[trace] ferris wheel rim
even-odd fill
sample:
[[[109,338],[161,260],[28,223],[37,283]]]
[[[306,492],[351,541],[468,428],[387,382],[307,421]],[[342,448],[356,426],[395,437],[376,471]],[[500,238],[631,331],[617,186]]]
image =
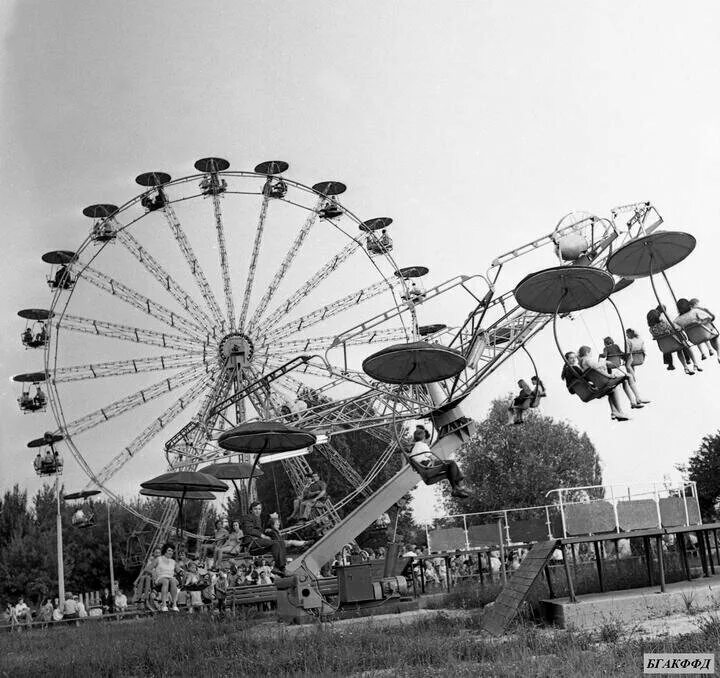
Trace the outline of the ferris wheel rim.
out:
[[[50,310],[55,320],[56,331],[53,331],[44,351],[46,368],[54,375],[57,369],[59,338],[63,321],[66,315],[75,291],[74,287],[68,290],[63,304],[62,290],[56,288]],[[103,490],[107,495],[127,508],[126,504],[100,479],[74,440],[75,434],[68,434],[64,437],[74,457],[89,480]],[[108,219],[117,218],[141,200],[143,194],[139,193],[119,207],[103,202],[86,209],[86,216]],[[346,238],[355,242],[386,284],[391,293],[396,307],[401,305],[396,298],[394,289],[390,282],[392,274],[384,275],[358,238],[330,219],[326,223],[338,231]],[[81,280],[85,269],[103,252],[109,241],[99,243],[88,236],[75,252],[67,251],[67,255],[62,258],[68,261],[81,258],[95,243],[98,247],[84,268],[79,270],[77,280]],[[51,408],[60,430],[67,432],[67,424],[54,378],[48,380],[49,385]],[[165,189],[205,177],[206,173],[184,176],[174,180],[162,173],[153,171],[154,183],[147,183],[148,188],[160,186]],[[283,177],[283,181],[302,191],[312,194],[327,196],[341,194],[337,186],[324,193],[297,181]],[[343,205],[337,205],[359,231],[363,222],[351,211]],[[249,177],[268,178],[256,172],[232,171],[217,174],[244,178]],[[382,256],[390,265],[396,274],[400,269],[390,252],[386,252]],[[130,220],[119,229],[124,231],[148,215],[146,213]],[[152,524],[153,520],[144,515],[131,511],[143,519]],[[51,358],[51,343],[54,350]],[[321,188],[329,187],[315,184]],[[200,194],[189,197],[197,198]],[[323,182],[328,185],[334,182]],[[170,200],[170,204],[177,202]]]

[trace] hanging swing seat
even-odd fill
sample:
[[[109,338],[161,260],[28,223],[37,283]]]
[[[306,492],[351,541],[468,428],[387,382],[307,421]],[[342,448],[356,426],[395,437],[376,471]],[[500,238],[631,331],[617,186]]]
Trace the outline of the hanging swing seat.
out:
[[[529,408],[538,408],[543,397],[546,397],[546,392],[535,389],[532,397],[529,401]]]
[[[576,394],[584,402],[588,402],[595,399],[599,399],[609,394],[614,388],[622,383],[626,379],[625,375],[618,377],[610,377],[596,369],[592,368],[588,368],[581,373],[577,378],[569,383],[568,388],[570,392]]]
[[[622,353],[605,353],[605,360],[607,364],[617,368],[621,366],[625,359],[626,354]]]
[[[646,355],[644,350],[635,351],[631,352],[631,360],[630,365],[633,367],[641,365],[644,363]]]
[[[718,331],[711,321],[707,320],[708,321],[689,324],[684,327],[685,332],[689,341],[694,345],[710,340],[718,336]]]
[[[77,513],[72,516],[71,522],[74,527],[83,528],[87,528],[91,527],[95,525],[95,518],[94,513],[90,513],[82,512],[82,516]]]
[[[427,485],[431,485],[446,479],[448,478],[446,471],[442,466],[426,467],[415,460],[408,454],[404,452],[404,455],[408,463],[418,475],[420,475],[423,481]]]
[[[678,332],[668,332],[654,337],[654,339],[657,343],[658,347],[663,354],[673,353],[682,350],[687,347],[683,339],[683,335]]]

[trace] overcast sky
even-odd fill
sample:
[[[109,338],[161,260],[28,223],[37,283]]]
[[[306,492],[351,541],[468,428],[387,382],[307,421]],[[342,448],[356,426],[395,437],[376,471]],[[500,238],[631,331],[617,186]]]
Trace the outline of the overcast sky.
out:
[[[165,169],[175,176],[191,173],[193,160],[208,155],[227,157],[238,170],[274,157],[291,161],[291,176],[305,183],[335,177],[349,184],[343,202],[360,216],[392,215],[398,262],[428,265],[434,283],[460,273],[484,272],[497,254],[550,232],[565,213],[580,209],[606,217],[615,205],[651,199],[672,229],[692,231],[699,244],[694,254],[669,274],[679,296],[700,297],[704,304],[720,312],[717,269],[720,156],[718,109],[720,10],[717,3],[631,2],[451,2],[147,2],[99,0],[91,3],[29,0],[2,3],[2,187],[6,270],[0,303],[5,323],[0,342],[4,407],[0,416],[0,486],[39,487],[25,442],[54,427],[49,415],[23,416],[17,410],[11,375],[41,368],[39,355],[21,350],[17,309],[50,305],[40,254],[51,249],[78,247],[89,225],[80,210],[92,202],[122,203],[137,193],[131,179],[142,170]],[[640,375],[642,390],[654,403],[626,424],[611,424],[605,403],[585,405],[568,395],[559,379],[560,361],[547,332],[531,346],[549,391],[542,412],[585,429],[600,452],[607,482],[661,478],[718,428],[720,365],[705,360],[705,373],[692,377],[664,371],[653,346]],[[529,377],[529,366],[520,356],[481,387],[467,404],[467,414],[481,419],[491,398],[512,389],[517,378]],[[600,312],[564,327],[567,342],[597,343],[617,329],[611,315]],[[653,302],[648,281],[641,281],[619,297],[626,324],[646,335],[644,315]],[[152,469],[163,470],[159,444],[145,451]],[[69,460],[67,474],[79,485],[82,476]],[[502,283],[507,291],[530,269]]]

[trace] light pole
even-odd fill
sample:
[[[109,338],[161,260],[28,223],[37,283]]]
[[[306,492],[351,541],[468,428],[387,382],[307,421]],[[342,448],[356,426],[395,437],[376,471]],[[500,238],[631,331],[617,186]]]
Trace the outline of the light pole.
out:
[[[62,522],[61,514],[60,491],[60,473],[56,474],[55,488],[57,508],[56,519],[57,543],[57,557],[58,579],[58,590],[59,596],[58,605],[61,607],[65,598],[64,574],[63,551]]]
[[[109,558],[110,586],[110,594],[114,597],[115,589],[114,569],[113,560],[112,540],[111,531],[110,508],[110,501],[108,497],[107,504],[107,522],[108,536]]]

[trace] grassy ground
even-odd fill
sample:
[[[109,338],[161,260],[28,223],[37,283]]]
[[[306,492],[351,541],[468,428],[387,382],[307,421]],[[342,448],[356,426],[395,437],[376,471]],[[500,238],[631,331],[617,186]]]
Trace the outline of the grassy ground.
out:
[[[512,636],[493,640],[480,631],[478,610],[459,618],[443,615],[398,627],[386,628],[371,619],[359,626],[326,625],[304,635],[278,630],[275,624],[244,621],[217,621],[206,616],[164,615],[134,622],[87,624],[77,627],[6,634],[0,638],[0,675],[5,676],[218,676],[413,676],[525,676],[582,677],[640,675],[643,652],[708,652],[720,650],[720,618],[709,615],[697,616],[697,632],[681,637],[642,641],[616,628],[603,629],[597,634],[549,631],[527,624],[514,627]]]

